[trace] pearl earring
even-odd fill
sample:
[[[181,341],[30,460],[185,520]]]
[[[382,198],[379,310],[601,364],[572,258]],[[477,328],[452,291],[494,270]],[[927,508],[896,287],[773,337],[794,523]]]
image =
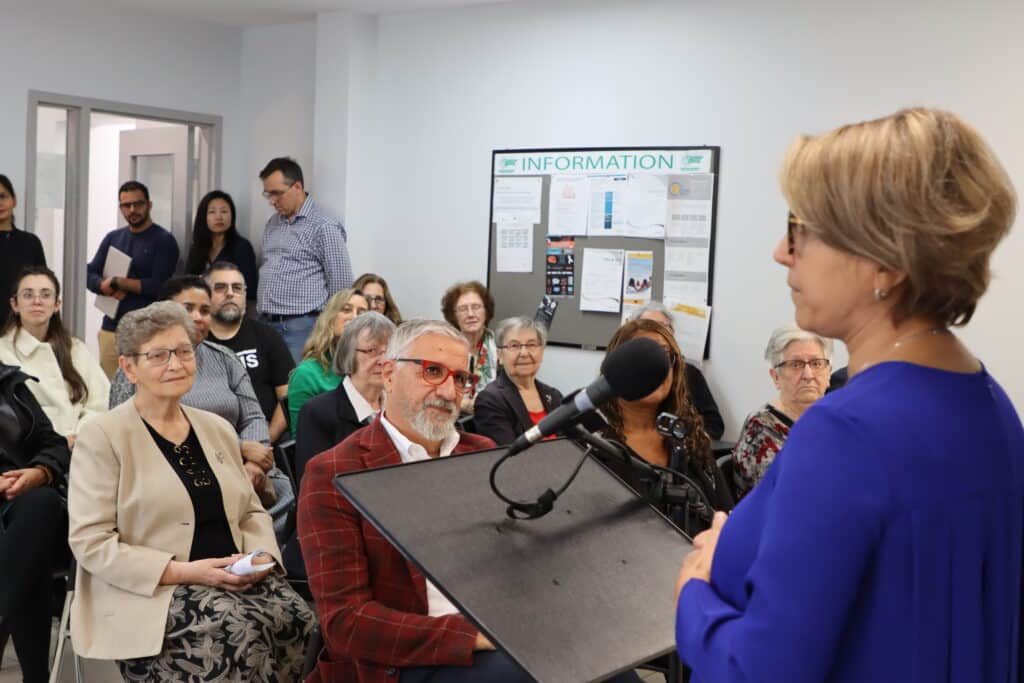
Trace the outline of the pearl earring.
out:
[[[884,290],[879,288],[874,288],[874,296],[877,301],[881,301],[885,299],[889,294],[888,290]]]

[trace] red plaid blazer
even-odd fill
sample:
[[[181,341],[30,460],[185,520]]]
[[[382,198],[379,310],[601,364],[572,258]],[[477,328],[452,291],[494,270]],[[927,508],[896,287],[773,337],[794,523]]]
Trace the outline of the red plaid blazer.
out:
[[[332,486],[335,474],[400,464],[400,456],[378,417],[369,426],[356,432],[335,447],[312,458],[305,468],[298,505],[298,534],[312,592],[320,620],[325,646],[307,683],[383,683],[396,680],[401,667],[442,665],[471,666],[477,629],[460,614],[429,618],[425,578]],[[484,437],[463,433],[454,453],[494,448],[494,442]]]

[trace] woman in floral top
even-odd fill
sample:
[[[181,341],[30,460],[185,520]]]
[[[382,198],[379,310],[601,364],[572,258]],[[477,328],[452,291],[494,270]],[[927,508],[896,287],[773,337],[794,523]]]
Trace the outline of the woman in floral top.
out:
[[[791,324],[773,330],[764,357],[770,363],[769,374],[778,392],[778,397],[747,417],[741,430],[741,434],[733,452],[736,490],[739,496],[745,495],[759,482],[788,436],[791,427],[807,408],[822,396],[829,384],[833,342]]]
[[[442,312],[446,321],[460,330],[470,342],[471,367],[476,378],[476,385],[463,398],[461,409],[463,413],[472,413],[475,400],[480,391],[496,377],[497,359],[497,351],[494,334],[488,327],[494,315],[495,309],[494,299],[485,286],[478,281],[458,282],[446,291],[441,301]]]

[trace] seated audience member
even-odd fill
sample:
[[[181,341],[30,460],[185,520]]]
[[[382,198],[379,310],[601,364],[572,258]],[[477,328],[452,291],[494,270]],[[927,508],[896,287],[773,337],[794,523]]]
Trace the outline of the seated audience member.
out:
[[[306,465],[312,457],[340,443],[352,433],[369,422],[380,410],[384,385],[381,365],[382,357],[396,326],[392,322],[379,313],[369,312],[358,317],[347,325],[338,342],[332,361],[334,374],[345,379],[333,390],[311,398],[300,411],[296,433],[295,477],[300,483]]]
[[[721,439],[725,430],[724,421],[708,384],[702,372],[695,364],[689,362],[685,363],[685,376],[688,394],[691,402],[701,416],[704,424],[704,430],[712,440]],[[675,335],[674,322],[666,306],[660,302],[652,302],[642,307],[630,320],[644,319],[651,320],[663,324]]]
[[[710,527],[714,511],[729,511],[734,503],[727,481],[713,457],[710,440],[703,427],[701,418],[688,398],[683,359],[670,329],[659,323],[644,319],[628,322],[615,333],[608,346],[609,354],[627,341],[637,338],[651,338],[664,348],[669,358],[671,370],[662,385],[646,397],[633,401],[613,400],[601,408],[609,423],[603,435],[620,442],[644,460],[652,464],[680,472],[697,484],[711,506],[702,501],[680,510],[671,510],[656,500],[650,501],[671,516],[690,537]],[[646,475],[618,461],[609,461],[607,465],[642,496],[648,496],[658,482],[649,480]],[[672,413],[682,421],[686,434],[682,439],[661,434],[656,427],[657,416],[664,412]]]
[[[381,276],[371,273],[367,273],[360,276],[353,284],[353,288],[362,292],[369,306],[369,310],[375,312],[383,314],[396,325],[401,324],[402,320],[400,312],[393,298],[387,282]]]
[[[325,641],[316,669],[307,681],[376,683],[388,680],[399,670],[397,680],[427,681],[432,674],[448,667],[463,667],[466,675],[457,678],[449,671],[445,681],[528,681],[433,585],[371,526],[332,485],[335,474],[490,448],[494,443],[485,438],[455,430],[461,397],[472,383],[467,342],[457,330],[441,322],[416,320],[403,324],[392,337],[382,366],[388,400],[384,410],[367,428],[309,462],[300,498],[298,523],[300,541]]]
[[[44,266],[32,266],[22,269],[9,304],[13,312],[0,338],[0,362],[20,367],[24,372],[37,380],[26,384],[48,417],[55,431],[67,438],[69,446],[74,446],[75,436],[83,421],[90,416],[106,412],[110,385],[105,373],[80,340],[71,336],[63,324],[60,315],[60,286],[55,274]]]
[[[40,683],[48,680],[49,648],[51,633],[52,572],[67,564],[67,516],[57,487],[65,482],[69,459],[68,441],[53,429],[48,418],[28,387],[30,377],[18,368],[0,363],[0,578],[0,631],[12,637],[23,680],[27,683]]]
[[[829,393],[843,387],[848,382],[849,376],[848,366],[845,366],[834,371],[830,378],[829,385],[825,393]]]
[[[220,190],[213,190],[203,197],[198,206],[194,223],[192,244],[186,260],[186,274],[203,275],[217,262],[232,263],[242,275],[247,286],[246,297],[255,309],[258,275],[255,253],[251,243],[237,231],[235,205],[230,195]]]
[[[286,396],[289,375],[295,366],[294,360],[279,333],[271,325],[246,317],[246,293],[249,287],[242,273],[234,263],[219,261],[212,265],[204,277],[211,290],[211,315],[209,339],[232,350],[248,373],[265,418],[268,422],[271,443],[276,443],[287,430],[287,421],[279,400]]]
[[[515,438],[536,424],[561,403],[563,395],[557,390],[535,379],[543,361],[547,332],[543,325],[526,316],[504,319],[498,325],[495,333],[500,365],[496,379],[480,392],[475,403],[474,422],[476,432],[491,439],[500,445],[510,444]]]
[[[816,401],[822,397],[827,387],[833,346],[831,341],[791,324],[776,329],[772,332],[765,353],[765,359],[770,363],[769,374],[778,392],[777,398],[748,416],[742,427],[739,439],[733,451],[735,466],[735,484],[740,496],[746,495],[761,479],[788,436],[793,423]]]
[[[273,452],[269,445],[268,428],[248,375],[231,351],[207,340],[210,324],[210,290],[204,279],[193,276],[180,276],[166,281],[159,298],[181,304],[191,317],[195,348],[195,377],[181,401],[186,405],[211,412],[227,420],[236,429],[246,470],[264,505],[273,506],[272,514],[277,514],[277,509],[293,499],[287,477],[274,468]],[[134,395],[136,387],[121,367],[115,375],[112,385],[109,405],[111,409],[122,404]]]
[[[467,413],[473,413],[475,397],[496,377],[497,359],[497,351],[494,335],[488,327],[494,315],[495,305],[493,297],[482,283],[475,281],[456,283],[446,291],[441,302],[443,316],[448,323],[456,327],[466,336],[470,343],[471,369],[476,378],[476,383],[462,399],[461,411]]]
[[[0,174],[0,296],[14,296],[15,279],[25,266],[45,266],[46,262],[43,247],[39,237],[32,233],[15,227],[15,211],[17,200],[13,185],[6,175]],[[8,307],[0,306],[0,328],[4,327],[11,312]]]
[[[306,640],[314,622],[312,612],[284,579],[272,525],[246,475],[234,427],[219,416],[183,404],[196,372],[195,334],[187,312],[169,302],[159,302],[125,315],[118,326],[116,340],[120,369],[136,389],[132,397],[108,413],[88,421],[79,435],[69,488],[70,544],[79,565],[71,617],[74,652],[84,657],[116,660],[125,681],[224,680],[275,682],[297,680],[301,670]],[[246,553],[258,552],[252,563],[270,568],[241,577],[225,569]]]
[[[298,424],[299,413],[306,401],[315,396],[337,388],[342,380],[331,367],[334,349],[347,323],[368,310],[368,304],[360,292],[353,289],[344,289],[329,298],[302,350],[302,359],[290,376],[287,393],[290,424],[294,427]]]

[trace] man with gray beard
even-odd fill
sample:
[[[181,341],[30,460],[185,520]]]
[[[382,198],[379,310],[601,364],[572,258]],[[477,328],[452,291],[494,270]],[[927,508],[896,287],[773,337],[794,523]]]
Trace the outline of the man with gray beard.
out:
[[[432,680],[518,683],[531,680],[504,653],[496,651],[490,642],[332,486],[336,474],[393,465],[491,448],[495,444],[485,437],[457,432],[455,425],[461,399],[472,386],[473,376],[469,369],[469,343],[456,328],[439,321],[413,320],[399,326],[380,361],[385,385],[383,411],[371,424],[357,431],[340,444],[314,457],[306,466],[298,508],[299,539],[322,628],[324,648],[307,683],[346,681],[362,683],[413,682]]]
[[[243,274],[234,263],[219,261],[211,265],[204,277],[211,290],[211,322],[209,339],[232,350],[248,373],[263,412],[268,422],[271,443],[278,442],[287,429],[286,417],[278,400],[287,395],[288,378],[295,365],[293,358],[280,334],[271,326],[245,316],[247,287]]]

